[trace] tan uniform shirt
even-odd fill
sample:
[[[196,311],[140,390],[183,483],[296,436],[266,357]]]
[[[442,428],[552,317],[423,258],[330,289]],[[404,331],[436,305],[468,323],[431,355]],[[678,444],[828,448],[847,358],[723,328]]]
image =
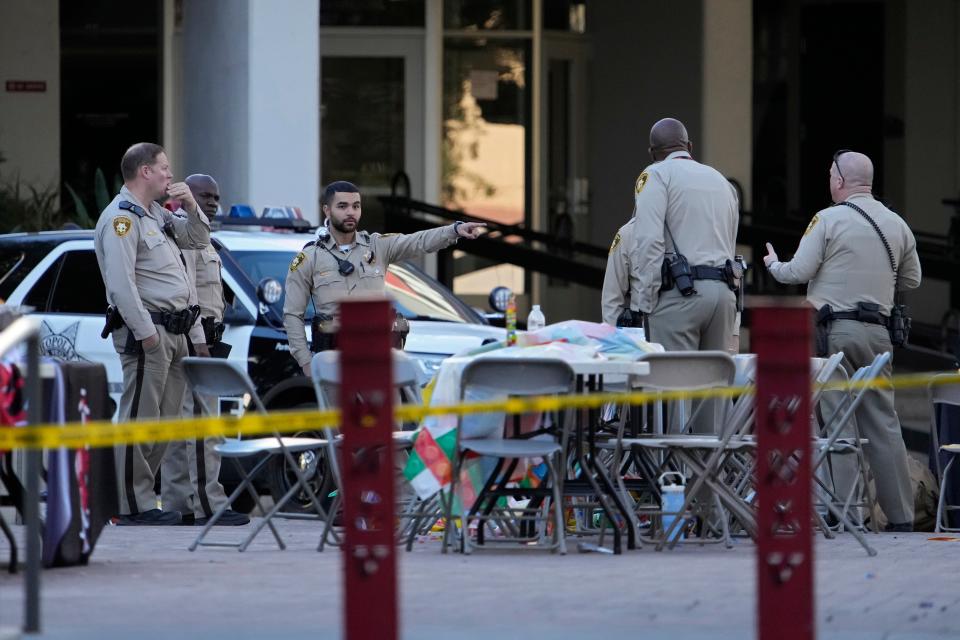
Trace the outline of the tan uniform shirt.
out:
[[[342,299],[359,294],[383,294],[385,289],[384,279],[388,265],[396,261],[440,250],[454,244],[458,237],[452,225],[408,234],[370,234],[364,231],[357,231],[354,245],[346,252],[342,252],[331,235],[321,236],[315,244],[305,247],[291,263],[285,285],[284,322],[292,355],[301,366],[309,364],[312,355],[307,342],[304,323],[304,317],[310,298],[314,303],[316,312],[338,318],[338,304]],[[340,275],[337,258],[351,263],[355,270],[348,276]]]
[[[634,232],[635,224],[635,219],[631,219],[628,223],[622,226],[615,236],[610,248],[603,284],[601,298],[602,321],[615,327],[618,318],[623,311],[628,308],[630,300],[638,294],[633,290],[636,282],[630,278],[630,254],[636,241]]]
[[[661,282],[661,268],[665,253],[677,251],[685,256],[691,266],[723,266],[726,260],[734,257],[739,215],[739,206],[735,189],[725,177],[713,168],[695,161],[684,150],[670,154],[665,160],[649,165],[639,177],[635,186],[635,218],[638,222],[630,260],[632,277],[637,281],[636,288],[638,295],[630,301],[631,309],[650,314],[655,306]],[[666,232],[665,225],[669,227],[677,247]]]
[[[835,205],[821,211],[813,217],[792,260],[788,262],[774,262],[768,268],[777,281],[788,284],[808,284],[807,300],[815,309],[829,304],[834,311],[854,310],[858,302],[879,303],[882,314],[889,314],[894,298],[893,274],[887,252],[874,228],[856,211],[844,205]],[[899,270],[898,289],[903,290],[919,287],[921,272],[914,235],[902,218],[867,193],[849,196],[848,201],[863,209],[876,223],[887,239]]]
[[[196,295],[190,282],[180,248],[203,248],[209,244],[209,221],[203,213],[175,215],[154,202],[145,208],[125,186],[100,215],[95,230],[95,250],[106,290],[108,303],[116,305],[136,340],[142,340],[154,334],[156,329],[149,315],[149,311],[178,311],[196,303]],[[121,201],[127,201],[139,207],[144,215],[118,207]],[[173,239],[164,232],[164,224],[170,222],[173,230]]]
[[[189,280],[195,285],[197,303],[201,310],[196,327],[190,333],[191,341],[195,344],[205,344],[206,340],[199,319],[213,317],[215,322],[219,323],[223,322],[225,303],[223,292],[221,269],[221,260],[214,246],[210,244],[206,248],[198,250],[188,249],[183,250]]]

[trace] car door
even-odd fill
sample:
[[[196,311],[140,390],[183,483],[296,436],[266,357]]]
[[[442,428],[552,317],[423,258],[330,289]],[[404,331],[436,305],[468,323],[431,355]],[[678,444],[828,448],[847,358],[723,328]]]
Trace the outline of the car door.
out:
[[[11,301],[18,301],[35,309],[34,314],[41,318],[41,347],[43,354],[65,361],[83,361],[103,363],[107,369],[108,387],[112,399],[118,404],[122,389],[122,370],[119,358],[114,350],[112,340],[99,337],[104,324],[104,312],[107,306],[104,286],[92,242],[72,241],[57,246],[16,289],[11,296]]]

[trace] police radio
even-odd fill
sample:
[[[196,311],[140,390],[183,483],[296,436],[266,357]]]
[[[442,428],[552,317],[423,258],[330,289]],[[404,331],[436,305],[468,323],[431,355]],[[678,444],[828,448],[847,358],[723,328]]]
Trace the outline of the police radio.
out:
[[[662,281],[661,291],[671,290],[675,285],[682,296],[687,297],[696,293],[692,270],[686,257],[681,254],[669,227],[665,221],[664,225],[674,249],[672,254],[665,254],[664,260],[661,271]]]

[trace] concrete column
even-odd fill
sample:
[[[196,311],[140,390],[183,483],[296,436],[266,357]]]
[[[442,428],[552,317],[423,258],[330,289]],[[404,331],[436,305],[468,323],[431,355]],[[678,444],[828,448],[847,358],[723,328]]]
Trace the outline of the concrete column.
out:
[[[58,187],[60,172],[60,51],[59,6],[57,0],[4,0],[0,5],[0,153],[6,160],[0,167],[0,177],[8,182],[16,179],[39,188]]]
[[[752,151],[753,25],[751,0],[703,0],[703,86],[702,139],[695,142],[695,155],[728,177],[736,179],[743,188],[742,209],[750,210],[752,187]]]
[[[183,123],[182,152],[184,173],[207,172],[219,180],[226,204],[242,202],[252,205],[258,213],[265,206],[299,206],[307,218],[317,222],[319,211],[319,63],[319,4],[314,0],[211,0],[183,3]]]

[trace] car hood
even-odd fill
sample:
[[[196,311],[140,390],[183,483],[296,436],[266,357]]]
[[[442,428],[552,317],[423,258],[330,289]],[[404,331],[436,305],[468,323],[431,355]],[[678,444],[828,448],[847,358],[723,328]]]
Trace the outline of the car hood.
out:
[[[439,321],[426,321],[410,320],[410,331],[405,346],[405,352],[444,355],[452,355],[468,349],[472,349],[480,346],[486,341],[494,340],[498,341],[506,339],[506,331],[502,328],[478,324],[458,323]]]

